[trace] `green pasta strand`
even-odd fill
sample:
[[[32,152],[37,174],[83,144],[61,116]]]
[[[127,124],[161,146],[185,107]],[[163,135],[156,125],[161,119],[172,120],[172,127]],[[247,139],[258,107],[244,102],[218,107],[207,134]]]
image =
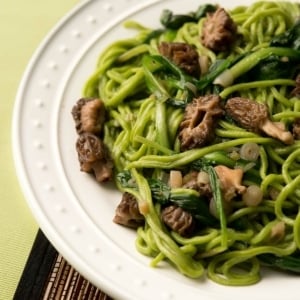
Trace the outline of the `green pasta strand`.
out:
[[[201,277],[203,275],[204,269],[201,263],[193,260],[190,256],[183,253],[177,245],[166,232],[164,232],[160,221],[156,214],[152,201],[151,193],[148,185],[143,176],[139,175],[136,170],[131,170],[136,180],[140,192],[136,195],[140,206],[144,201],[148,207],[148,211],[145,215],[146,221],[150,228],[151,228],[154,240],[160,251],[173,262],[182,273],[189,276],[193,278]]]
[[[291,182],[284,187],[279,194],[276,200],[275,208],[275,212],[278,218],[282,220],[286,223],[292,226],[293,226],[295,221],[294,218],[286,216],[283,212],[283,202],[287,200],[288,196],[295,191],[295,189],[299,186],[300,182],[300,175],[296,176]]]
[[[142,157],[140,160],[128,164],[128,168],[163,168],[170,169],[175,168],[186,165],[200,158],[209,153],[216,151],[223,150],[236,146],[251,142],[256,143],[263,144],[268,143],[272,143],[272,139],[259,137],[255,137],[253,138],[241,138],[234,140],[227,141],[222,143],[200,149],[194,150],[190,150],[183,153],[176,154],[169,156],[163,156],[151,155]]]
[[[289,255],[295,251],[296,245],[294,242],[292,242],[283,248],[271,246],[262,246],[248,249],[244,250],[239,250],[233,251],[226,253],[220,255],[211,261],[208,266],[208,277],[217,282],[226,285],[249,285],[254,283],[258,281],[260,277],[259,274],[259,269],[257,268],[256,261],[253,261],[257,255],[265,253],[271,253],[277,255]],[[245,262],[249,263],[250,259],[251,268],[249,272],[238,274],[229,272],[229,268]],[[227,273],[225,277],[217,271],[222,263],[226,273]]]

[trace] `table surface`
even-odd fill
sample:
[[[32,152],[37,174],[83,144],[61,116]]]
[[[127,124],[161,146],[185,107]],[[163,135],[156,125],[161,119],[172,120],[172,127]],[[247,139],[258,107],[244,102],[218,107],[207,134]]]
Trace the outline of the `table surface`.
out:
[[[1,95],[0,108],[1,123],[0,130],[0,143],[1,147],[0,162],[0,195],[1,199],[0,204],[0,300],[12,299],[14,293],[32,246],[38,227],[31,213],[28,208],[17,179],[13,161],[11,141],[11,119],[16,92],[23,73],[28,62],[34,51],[51,28],[73,7],[77,4],[80,0],[48,0],[44,1],[32,0],[5,1],[1,0],[0,21],[0,35],[1,39],[0,62],[1,77],[0,84]]]

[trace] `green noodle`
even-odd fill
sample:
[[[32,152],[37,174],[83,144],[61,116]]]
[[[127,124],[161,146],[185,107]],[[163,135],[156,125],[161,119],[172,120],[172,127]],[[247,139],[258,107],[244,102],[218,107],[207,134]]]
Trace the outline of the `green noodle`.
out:
[[[201,44],[200,37],[205,17],[196,22],[185,23],[179,29],[156,32],[132,21],[125,22],[126,27],[139,31],[135,37],[117,41],[104,50],[99,58],[95,72],[87,81],[83,92],[85,97],[94,97],[102,99],[107,109],[108,118],[104,130],[104,141],[111,153],[115,167],[115,174],[129,169],[136,184],[135,188],[124,187],[116,181],[118,189],[123,192],[129,192],[135,196],[140,207],[146,207],[144,227],[139,227],[137,231],[136,247],[139,252],[152,258],[151,266],[155,267],[163,261],[167,261],[185,275],[192,278],[202,277],[206,269],[208,278],[218,283],[228,285],[249,285],[260,281],[260,266],[259,255],[269,253],[282,257],[291,255],[300,249],[300,162],[298,158],[300,154],[300,142],[296,141],[291,145],[287,146],[275,139],[250,132],[225,119],[220,120],[215,130],[215,141],[210,145],[200,148],[181,152],[177,135],[179,126],[183,117],[184,108],[169,105],[167,99],[183,100],[191,92],[184,82],[184,78],[174,66],[174,73],[167,83],[164,78],[156,75],[161,66],[161,62],[152,61],[148,58],[159,54],[158,45],[163,41],[184,42],[195,46],[199,55],[206,56],[213,63],[220,59],[228,58],[233,60],[241,56],[248,54],[245,58],[239,60],[229,68],[234,79],[241,77],[272,53],[284,57],[288,54],[285,48],[270,46],[270,42],[274,36],[281,34],[292,27],[300,13],[300,7],[298,3],[261,1],[248,6],[239,6],[228,12],[237,25],[239,34],[243,37],[243,43],[236,43],[230,53],[215,53]],[[155,176],[159,177],[173,169],[182,169],[209,154],[241,147],[244,143],[255,143],[259,145],[259,159],[254,169],[247,172],[243,183],[257,183],[263,192],[263,200],[259,206],[247,207],[240,201],[235,201],[233,205],[234,209],[226,217],[227,228],[226,233],[219,228],[209,227],[201,229],[192,237],[183,237],[167,228],[162,222],[160,216],[160,205],[153,200],[147,176]],[[219,95],[224,101],[232,95],[250,98],[267,105],[271,120],[288,125],[300,118],[300,99],[290,94],[291,89],[295,87],[295,80],[288,78],[276,78],[234,83],[220,91]],[[281,222],[285,223],[285,234],[283,238],[275,241],[271,238],[273,227]],[[299,57],[299,52],[293,50],[292,57]],[[276,197],[272,197],[271,192],[276,193]]]

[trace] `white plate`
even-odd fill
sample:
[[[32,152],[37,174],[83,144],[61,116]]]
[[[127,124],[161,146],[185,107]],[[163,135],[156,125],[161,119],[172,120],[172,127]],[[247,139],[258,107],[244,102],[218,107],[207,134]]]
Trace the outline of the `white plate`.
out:
[[[120,194],[112,189],[100,186],[91,176],[80,172],[74,145],[76,137],[70,111],[76,100],[80,97],[84,83],[94,70],[98,55],[111,41],[135,34],[122,28],[121,24],[123,20],[130,18],[155,27],[159,27],[159,16],[163,8],[170,8],[177,12],[186,12],[194,9],[206,0],[174,0],[158,1],[122,0],[106,1],[87,1],[77,7],[55,27],[36,52],[25,73],[17,97],[13,122],[13,147],[18,175],[29,205],[41,228],[56,248],[79,272],[96,285],[117,299],[143,300],[150,299],[164,300],[201,299],[236,299],[242,297],[244,299],[285,300],[300,299],[299,278],[275,273],[265,274],[261,282],[249,287],[226,287],[217,285],[206,279],[192,280],[184,277],[166,265],[154,269],[149,267],[149,258],[143,256],[134,249],[135,233],[112,222],[116,205],[120,199]],[[223,6],[232,7],[238,5],[240,1],[223,1]],[[251,1],[242,1],[246,4]]]

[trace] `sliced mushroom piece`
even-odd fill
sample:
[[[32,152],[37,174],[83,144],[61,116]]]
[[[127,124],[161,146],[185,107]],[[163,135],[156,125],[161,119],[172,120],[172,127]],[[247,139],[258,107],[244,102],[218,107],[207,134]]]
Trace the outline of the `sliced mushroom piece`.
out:
[[[83,132],[78,138],[76,144],[76,149],[78,154],[78,158],[80,163],[81,171],[90,173],[94,173],[95,176],[98,182],[108,181],[112,179],[113,171],[113,163],[110,157],[109,151],[105,145],[100,138],[95,135],[91,133]]]
[[[181,150],[186,150],[203,146],[213,140],[214,136],[214,131],[218,118],[223,114],[223,110],[220,104],[220,97],[216,95],[209,95],[201,97],[194,99],[191,103],[187,105],[185,110],[184,117],[180,125],[179,139],[181,144]]]
[[[116,209],[115,214],[113,221],[118,224],[123,225],[127,227],[134,228],[136,229],[144,224],[144,216],[140,213],[137,200],[136,199],[132,194],[125,192],[122,197],[122,199]]]
[[[235,97],[228,100],[225,106],[226,113],[229,115],[238,123],[244,128],[248,130],[256,133],[263,132],[268,135],[280,140],[286,144],[293,144],[294,140],[292,133],[288,131],[284,130],[274,122],[269,119],[269,115],[268,110],[266,105],[257,102],[246,98],[239,97]]]
[[[214,167],[220,182],[220,185],[224,200],[229,201],[233,198],[238,194],[241,194],[245,192],[246,188],[246,187],[242,185],[243,170],[241,169],[231,169],[223,165],[219,165]]]
[[[170,188],[178,188],[182,187],[182,175],[181,171],[177,170],[172,170],[170,171],[169,184]]]
[[[188,212],[179,207],[174,205],[171,205],[164,208],[161,213],[161,217],[164,223],[172,230],[176,232],[182,236],[188,236],[194,231],[195,227],[195,222],[193,216]]]
[[[77,102],[72,109],[72,115],[75,122],[76,129],[78,134],[85,132],[93,133],[98,134],[102,132],[105,119],[105,108],[104,103],[100,99],[86,98],[80,98]]]
[[[208,13],[205,21],[204,21],[202,33],[201,40],[204,46],[216,52],[225,51],[229,49],[235,40],[237,35],[237,27],[236,25],[230,16],[225,10],[224,8],[219,7],[216,11],[212,13]]]

